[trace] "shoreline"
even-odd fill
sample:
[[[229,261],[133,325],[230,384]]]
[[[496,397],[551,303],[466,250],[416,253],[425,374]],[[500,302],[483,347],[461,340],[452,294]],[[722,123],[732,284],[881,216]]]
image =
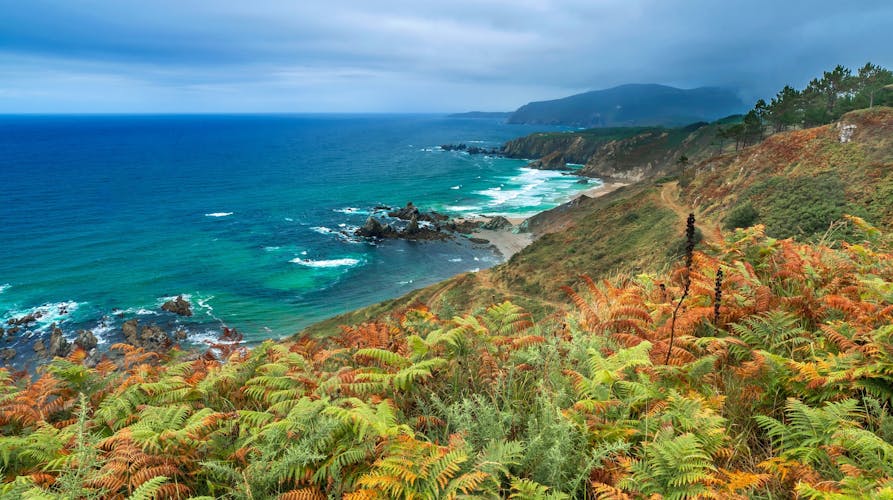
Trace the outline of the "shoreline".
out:
[[[535,217],[552,209],[548,209],[527,217],[505,217],[514,227],[499,230],[487,229],[479,229],[472,232],[470,237],[488,240],[490,244],[503,258],[503,262],[507,261],[514,255],[533,243],[539,236],[529,232],[516,232],[520,225],[529,219]],[[628,186],[630,183],[610,182],[604,182],[599,185],[576,193],[568,199],[555,207],[553,209],[575,200],[582,196],[593,198],[604,196],[622,187]],[[488,222],[496,217],[476,216],[460,219],[475,222]]]

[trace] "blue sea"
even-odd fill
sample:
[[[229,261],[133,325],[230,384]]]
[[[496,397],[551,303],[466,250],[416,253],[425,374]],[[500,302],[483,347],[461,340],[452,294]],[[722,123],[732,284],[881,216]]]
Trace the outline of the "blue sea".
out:
[[[486,214],[528,215],[559,204],[587,186],[576,184],[577,177],[523,168],[527,162],[441,150],[438,145],[452,142],[494,148],[509,139],[544,129],[485,120],[421,115],[205,115],[201,116],[0,116],[0,318],[3,322],[37,310],[44,314],[37,324],[0,344],[30,354],[30,343],[48,336],[49,326],[55,321],[71,340],[77,329],[91,329],[105,346],[120,339],[120,324],[131,317],[167,328],[186,328],[193,344],[216,338],[222,324],[237,328],[251,342],[290,335],[315,321],[401,294],[463,272],[491,267],[502,260],[492,249],[460,239],[441,242],[388,241],[374,244],[348,236],[377,205],[403,206],[407,201],[452,215]],[[196,315],[186,319],[159,311],[164,300],[183,293],[192,302]]]

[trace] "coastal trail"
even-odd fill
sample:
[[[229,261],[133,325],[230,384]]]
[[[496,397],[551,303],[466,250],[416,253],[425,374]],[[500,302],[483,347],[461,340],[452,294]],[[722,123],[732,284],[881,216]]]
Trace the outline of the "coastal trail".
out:
[[[702,232],[704,241],[709,244],[718,244],[722,239],[722,231],[720,226],[706,218],[699,208],[694,208],[680,203],[680,191],[678,181],[673,181],[662,184],[660,195],[662,203],[675,213],[682,222],[686,221],[690,213],[694,213],[698,224],[706,229]]]

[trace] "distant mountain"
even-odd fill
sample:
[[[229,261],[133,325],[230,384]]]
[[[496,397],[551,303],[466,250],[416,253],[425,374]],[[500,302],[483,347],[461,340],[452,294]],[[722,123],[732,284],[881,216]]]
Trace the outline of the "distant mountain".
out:
[[[711,121],[728,115],[745,111],[747,107],[731,90],[714,87],[704,87],[692,89],[682,89],[656,84],[627,84],[603,90],[597,90],[549,101],[532,102],[521,107],[508,118],[508,123],[544,124],[556,124],[585,127],[640,126],[666,126],[683,125],[700,121]]]
[[[457,113],[448,115],[449,118],[463,118],[486,119],[506,119],[514,113],[512,112],[494,112],[474,111],[469,112]]]

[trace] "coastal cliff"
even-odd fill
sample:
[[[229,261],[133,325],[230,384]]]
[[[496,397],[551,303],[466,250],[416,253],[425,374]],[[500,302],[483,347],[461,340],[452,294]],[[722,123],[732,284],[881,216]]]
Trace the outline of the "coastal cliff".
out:
[[[633,127],[594,129],[572,132],[554,132],[533,134],[510,141],[503,146],[502,153],[508,157],[538,159],[562,157],[565,162],[585,165],[575,173],[584,176],[626,182],[636,182],[663,174],[675,168],[683,157],[682,163],[695,163],[733,148],[734,144],[721,137],[719,133],[721,126],[737,118],[731,117],[722,121],[710,123],[700,122],[683,127],[672,128],[654,127]],[[540,164],[534,163],[532,167],[537,168]]]

